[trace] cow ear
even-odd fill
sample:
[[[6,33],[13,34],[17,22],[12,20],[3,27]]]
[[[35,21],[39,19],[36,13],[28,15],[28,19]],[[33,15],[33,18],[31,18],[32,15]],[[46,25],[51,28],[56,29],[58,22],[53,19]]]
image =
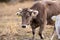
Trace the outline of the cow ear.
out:
[[[19,16],[23,15],[22,14],[21,12],[23,11],[21,10],[23,9],[19,8],[19,12],[18,10],[16,14]]]
[[[32,15],[33,16],[37,17],[36,16],[38,15],[38,11],[37,10],[33,10]]]
[[[27,11],[32,12],[32,16],[36,16],[35,17],[38,15],[38,11],[36,10],[30,9]]]

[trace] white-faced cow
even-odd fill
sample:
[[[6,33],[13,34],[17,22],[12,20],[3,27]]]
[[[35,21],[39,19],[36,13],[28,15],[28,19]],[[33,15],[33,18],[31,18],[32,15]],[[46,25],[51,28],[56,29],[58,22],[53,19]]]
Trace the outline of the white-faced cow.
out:
[[[35,29],[38,27],[40,27],[39,30],[39,35],[41,39],[43,39],[42,32],[46,23],[46,21],[47,19],[47,23],[50,24],[51,24],[52,21],[51,18],[53,15],[58,15],[60,12],[59,4],[54,1],[47,1],[43,2],[39,2],[35,3],[32,7],[28,8],[18,9],[21,11],[17,12],[17,15],[22,16],[22,27],[25,28],[26,28],[26,26],[30,24],[32,29],[33,37],[34,40]]]

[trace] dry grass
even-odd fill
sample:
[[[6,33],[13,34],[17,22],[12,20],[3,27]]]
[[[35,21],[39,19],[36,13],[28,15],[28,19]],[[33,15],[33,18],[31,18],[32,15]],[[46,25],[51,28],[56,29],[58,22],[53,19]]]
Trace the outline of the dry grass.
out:
[[[31,38],[32,38],[31,28],[29,27],[25,29],[21,28],[21,17],[19,18],[17,17],[16,12],[17,12],[19,7],[22,8],[27,7],[31,7],[33,4],[33,2],[27,2],[23,3],[19,3],[12,5],[14,4],[10,5],[4,3],[0,3],[0,40],[27,40]],[[53,27],[48,25],[48,26],[45,27],[44,30],[43,34],[46,36],[46,39],[44,40],[48,40],[47,36],[48,37],[50,37],[51,34],[53,30]],[[37,35],[38,31],[38,29],[37,27],[36,34],[36,38],[39,39],[39,36]]]

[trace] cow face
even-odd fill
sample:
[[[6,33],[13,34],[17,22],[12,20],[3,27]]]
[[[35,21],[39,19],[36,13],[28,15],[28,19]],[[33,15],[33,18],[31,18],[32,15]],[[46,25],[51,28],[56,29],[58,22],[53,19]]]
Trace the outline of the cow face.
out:
[[[25,28],[27,28],[25,27],[31,23],[29,22],[33,19],[31,18],[36,18],[37,14],[38,16],[38,12],[39,11],[26,8],[22,9],[19,8],[19,12],[17,12],[17,15],[22,17],[22,27]]]

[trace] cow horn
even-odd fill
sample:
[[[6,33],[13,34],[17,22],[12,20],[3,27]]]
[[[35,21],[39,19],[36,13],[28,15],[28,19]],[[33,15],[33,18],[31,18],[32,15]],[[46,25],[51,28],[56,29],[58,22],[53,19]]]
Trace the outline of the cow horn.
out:
[[[30,9],[27,11],[38,13],[38,12],[39,11]]]
[[[23,11],[21,10],[23,9],[19,8],[20,11]]]
[[[28,11],[32,12],[34,10],[30,9]]]

